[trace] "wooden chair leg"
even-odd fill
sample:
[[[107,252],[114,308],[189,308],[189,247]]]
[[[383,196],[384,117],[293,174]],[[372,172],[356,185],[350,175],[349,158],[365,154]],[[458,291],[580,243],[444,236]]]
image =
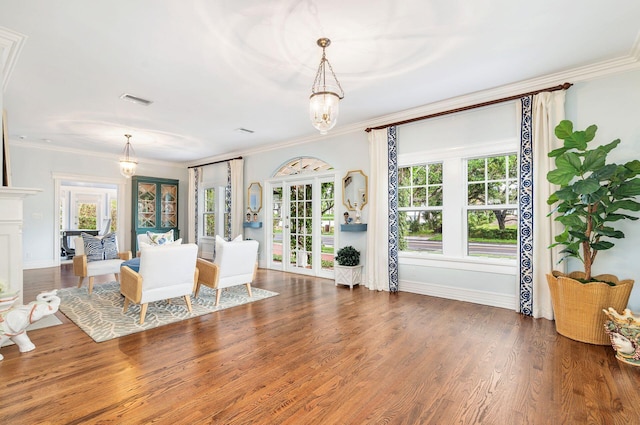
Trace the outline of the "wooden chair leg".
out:
[[[246,283],[248,284],[245,284],[248,292],[248,295],[251,299],[252,295],[251,289],[251,285],[250,283]]]
[[[89,277],[89,283],[88,292],[91,296],[92,293],[94,280],[94,277],[92,276]]]
[[[80,288],[82,285],[84,278],[83,276],[79,276],[78,282],[78,286],[76,287]]]
[[[123,313],[126,313],[127,310],[129,305],[129,299],[126,297],[125,296],[124,302]]]
[[[198,297],[199,292],[200,288],[200,282],[198,282],[195,287],[194,296],[194,297]]]
[[[140,323],[141,325],[145,323],[144,322],[146,315],[148,304],[146,303],[144,304],[142,304],[141,308],[140,319]]]
[[[218,306],[220,299],[222,289],[221,288],[217,288],[219,289],[216,289],[216,301],[215,305]]]
[[[192,306],[190,298],[190,295],[185,295],[184,298],[189,312],[192,312]]]
[[[117,282],[121,281],[119,279],[119,273],[114,273],[115,278],[116,282]]]

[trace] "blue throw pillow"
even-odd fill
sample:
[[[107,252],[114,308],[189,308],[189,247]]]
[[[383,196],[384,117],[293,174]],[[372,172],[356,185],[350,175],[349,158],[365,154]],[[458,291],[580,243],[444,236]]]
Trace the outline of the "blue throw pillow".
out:
[[[104,250],[101,239],[86,233],[80,233],[83,239],[84,247],[84,251],[87,258],[87,262],[104,260]]]
[[[83,238],[85,254],[88,262],[95,261],[101,261],[107,259],[117,259],[119,258],[116,240],[116,236],[114,233],[110,233],[101,238],[90,235],[85,233],[81,233],[82,238]]]

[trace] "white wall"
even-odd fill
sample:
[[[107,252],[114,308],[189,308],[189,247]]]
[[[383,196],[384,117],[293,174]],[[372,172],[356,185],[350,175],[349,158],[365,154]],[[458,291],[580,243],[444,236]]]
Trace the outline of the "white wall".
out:
[[[621,163],[640,158],[640,69],[576,84],[567,92],[566,105],[566,118],[573,121],[575,129],[584,129],[593,123],[599,127],[593,144],[606,144],[618,138],[621,139],[621,144],[609,154],[608,160]],[[615,227],[624,232],[625,238],[614,242],[615,246],[611,251],[600,251],[593,267],[593,273],[610,273],[622,278],[633,278],[636,283],[629,302],[629,308],[636,312],[640,312],[640,268],[638,264],[640,257],[640,221],[628,221],[615,223]],[[580,270],[583,264],[577,262],[569,263],[570,270]],[[630,214],[638,216],[638,212]]]
[[[40,188],[44,191],[26,199],[24,205],[23,256],[25,269],[56,266],[60,252],[56,252],[54,238],[59,238],[55,221],[55,201],[54,174],[60,174],[117,179],[125,183],[124,205],[119,207],[124,209],[124,221],[121,225],[125,241],[119,241],[121,247],[130,249],[131,215],[131,183],[119,174],[117,157],[78,152],[66,152],[39,148],[32,145],[24,146],[11,142],[12,186],[17,187]],[[137,174],[145,176],[169,178],[180,180],[179,199],[179,227],[186,236],[186,202],[188,171],[185,167],[159,163],[150,163],[140,159]]]
[[[461,230],[464,226],[463,217],[450,214],[443,216],[443,235],[449,235],[446,243],[455,248],[456,256],[422,253],[399,253],[399,290],[515,309],[517,297],[516,283],[517,265],[516,260],[498,259],[464,258],[463,246],[458,241],[464,239]],[[400,167],[448,158],[482,155],[484,147],[491,146],[495,149],[517,150],[519,137],[515,102],[509,102],[400,126],[398,130],[398,162]],[[444,201],[449,197],[464,197],[462,187],[445,186]],[[445,177],[461,178],[463,170],[458,167],[452,170],[445,167]]]

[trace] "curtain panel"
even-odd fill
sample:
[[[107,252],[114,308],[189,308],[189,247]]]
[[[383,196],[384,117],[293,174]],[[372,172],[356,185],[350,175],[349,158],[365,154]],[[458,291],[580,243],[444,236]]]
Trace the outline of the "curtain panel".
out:
[[[230,185],[231,189],[230,200],[230,220],[231,224],[230,235],[231,239],[243,234],[244,208],[244,182],[243,178],[244,170],[244,159],[235,159],[230,161],[229,165],[230,175]]]
[[[199,199],[199,187],[201,172],[201,168],[199,167],[189,169],[188,194],[188,229],[187,240],[198,245],[199,226],[198,203]]]
[[[546,273],[562,267],[557,263],[560,257],[559,248],[547,249],[554,242],[554,235],[560,233],[562,225],[548,216],[550,209],[546,201],[555,188],[545,179],[554,164],[548,153],[562,144],[554,135],[555,126],[564,118],[565,90],[552,92],[543,92],[534,96],[529,96],[521,98],[521,139],[519,155],[520,159],[519,232],[519,312],[537,318],[554,319],[549,290],[546,280]]]
[[[370,160],[369,195],[369,227],[371,231],[367,233],[366,279],[365,284],[371,290],[388,290],[394,292],[398,291],[398,206],[397,189],[398,179],[396,126],[388,129],[372,130],[369,134],[369,154]]]

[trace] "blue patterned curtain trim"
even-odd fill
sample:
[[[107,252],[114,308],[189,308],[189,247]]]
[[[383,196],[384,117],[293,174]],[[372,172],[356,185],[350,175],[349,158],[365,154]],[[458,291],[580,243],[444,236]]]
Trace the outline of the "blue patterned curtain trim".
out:
[[[195,226],[194,224],[195,236],[195,244],[198,244],[199,234],[198,224],[199,224],[198,204],[199,196],[199,180],[200,168],[198,167],[194,169],[194,177],[195,181],[194,182],[195,210],[194,214],[195,214],[194,220]]]
[[[519,156],[520,163],[519,196],[518,214],[519,220],[519,298],[520,312],[525,315],[533,316],[533,208],[534,196],[533,177],[534,173],[533,154],[532,113],[533,96],[521,98],[522,109],[521,122],[521,136]]]
[[[230,162],[227,162],[227,184],[225,190],[225,213],[226,217],[225,230],[225,237],[227,240],[231,240],[231,219],[232,221],[231,212],[231,167]]]
[[[398,213],[398,175],[396,126],[388,127],[388,191],[389,233],[388,247],[389,251],[389,288],[390,292],[398,292],[398,256],[399,236]]]

